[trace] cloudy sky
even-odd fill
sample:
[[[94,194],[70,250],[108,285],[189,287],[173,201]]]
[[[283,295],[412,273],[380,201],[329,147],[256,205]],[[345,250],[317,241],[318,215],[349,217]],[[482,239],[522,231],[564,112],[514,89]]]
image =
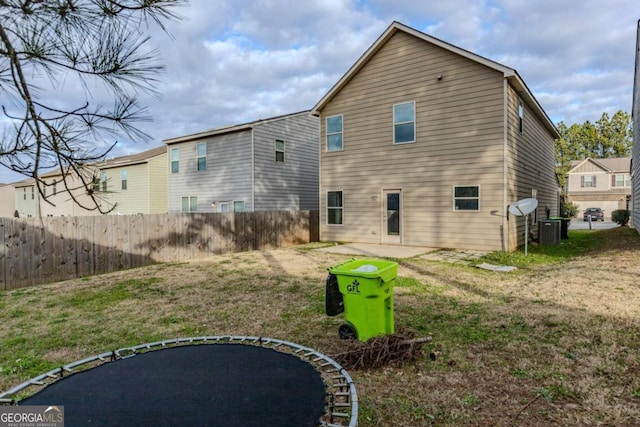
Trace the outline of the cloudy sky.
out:
[[[636,31],[640,8],[638,0],[448,0],[444,1],[388,0],[191,0],[189,6],[178,8],[184,21],[168,24],[171,37],[153,29],[151,43],[156,46],[167,69],[159,78],[160,99],[142,94],[141,102],[149,108],[154,123],[139,126],[154,138],[146,145],[120,142],[115,155],[129,154],[160,145],[164,139],[224,126],[310,109],[394,20],[518,70],[522,77],[555,124],[562,121],[568,124],[597,120],[604,112],[611,114],[618,110],[631,111]],[[0,182],[10,181],[10,175],[0,169]]]

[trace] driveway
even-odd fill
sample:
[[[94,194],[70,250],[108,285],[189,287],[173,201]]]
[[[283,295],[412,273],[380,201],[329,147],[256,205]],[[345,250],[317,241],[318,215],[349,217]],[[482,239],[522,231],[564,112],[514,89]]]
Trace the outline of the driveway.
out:
[[[591,221],[591,228],[596,230],[601,229],[607,229],[614,228],[620,226],[616,223],[611,221],[602,221],[604,222],[596,221]],[[574,230],[582,230],[589,229],[589,222],[581,219],[572,219],[569,226],[569,229]]]

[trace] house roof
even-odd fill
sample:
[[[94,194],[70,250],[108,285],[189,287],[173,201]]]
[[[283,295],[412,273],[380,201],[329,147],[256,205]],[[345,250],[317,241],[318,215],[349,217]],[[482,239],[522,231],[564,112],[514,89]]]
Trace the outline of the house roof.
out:
[[[577,169],[586,163],[591,162],[605,171],[610,173],[615,172],[629,172],[631,165],[631,157],[625,157],[621,158],[608,158],[596,159],[588,158],[583,160],[571,161],[571,168],[568,173],[570,173]]]
[[[319,115],[321,111],[334,96],[357,74],[392,36],[400,31],[407,33],[425,41],[471,60],[502,73],[515,89],[525,102],[529,105],[555,138],[560,138],[560,134],[554,125],[519,75],[516,70],[436,38],[396,21],[394,21],[374,43],[314,107],[311,111],[313,115]]]
[[[167,146],[163,145],[138,153],[108,159],[102,162],[98,162],[92,165],[100,169],[105,169],[145,163],[154,158],[167,153]]]
[[[167,139],[163,141],[167,145],[184,142],[230,133],[248,130],[258,125],[276,121],[286,118],[302,115],[307,115],[311,113],[308,109],[300,112],[277,116],[265,119],[261,119],[246,123],[217,128],[192,134]]]
[[[144,163],[153,158],[166,153],[167,149],[168,148],[164,145],[138,153],[125,156],[117,157],[100,162],[88,164],[85,165],[100,169],[104,169]],[[11,185],[17,188],[18,187],[30,186],[35,185],[35,178],[27,178],[7,185]],[[58,168],[41,174],[40,173],[39,178],[49,178],[62,175],[62,170]]]

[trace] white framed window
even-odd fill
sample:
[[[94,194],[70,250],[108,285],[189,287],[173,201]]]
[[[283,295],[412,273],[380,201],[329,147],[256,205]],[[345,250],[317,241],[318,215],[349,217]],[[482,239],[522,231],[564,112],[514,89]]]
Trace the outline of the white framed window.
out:
[[[123,190],[127,190],[127,170],[122,170],[121,173],[121,189]]]
[[[96,177],[93,178],[92,187],[93,191],[96,192],[100,191],[100,178]]]
[[[102,172],[101,175],[101,191],[106,192],[107,190],[107,174],[106,172]],[[55,187],[54,188],[54,194],[55,192]],[[54,184],[55,185],[55,181]]]
[[[172,174],[179,173],[179,149],[177,148],[172,148],[171,151],[171,172]]]
[[[227,213],[230,212],[229,207],[229,202],[220,202],[219,205],[219,212],[223,213]]]
[[[234,201],[233,204],[233,208],[234,212],[244,212],[245,210],[245,202],[243,201]]]
[[[476,185],[470,186],[453,186],[453,201],[454,211],[480,211],[480,187]]]
[[[518,102],[518,129],[520,133],[522,133],[524,128],[524,107],[523,103],[520,99]]]
[[[206,170],[207,152],[207,146],[206,142],[204,143],[198,143],[196,146],[196,157],[197,169],[198,171],[202,171]]]
[[[326,152],[335,151],[339,151],[343,150],[343,115],[336,115],[334,116],[330,116],[326,118]]]
[[[53,180],[53,195],[56,195],[57,193],[57,180]]]
[[[343,191],[327,191],[327,224],[332,225],[343,225]]]
[[[285,144],[284,140],[277,140],[276,138],[275,143],[275,161],[278,162],[285,162]]]
[[[612,183],[614,187],[631,187],[631,178],[630,174],[617,174],[613,176]]]
[[[393,105],[393,121],[394,127],[393,132],[394,144],[398,144],[411,143],[415,142],[415,101],[401,103]]]
[[[595,188],[597,184],[597,180],[595,175],[585,175],[581,176],[581,187],[584,188]]]
[[[197,210],[197,196],[183,196],[181,199],[181,211],[184,212],[196,212]]]

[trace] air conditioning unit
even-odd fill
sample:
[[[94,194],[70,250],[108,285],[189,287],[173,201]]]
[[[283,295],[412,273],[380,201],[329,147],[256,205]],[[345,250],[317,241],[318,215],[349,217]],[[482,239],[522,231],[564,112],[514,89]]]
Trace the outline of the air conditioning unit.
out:
[[[552,245],[559,244],[561,235],[561,220],[538,220],[538,227],[539,243],[545,245]]]

